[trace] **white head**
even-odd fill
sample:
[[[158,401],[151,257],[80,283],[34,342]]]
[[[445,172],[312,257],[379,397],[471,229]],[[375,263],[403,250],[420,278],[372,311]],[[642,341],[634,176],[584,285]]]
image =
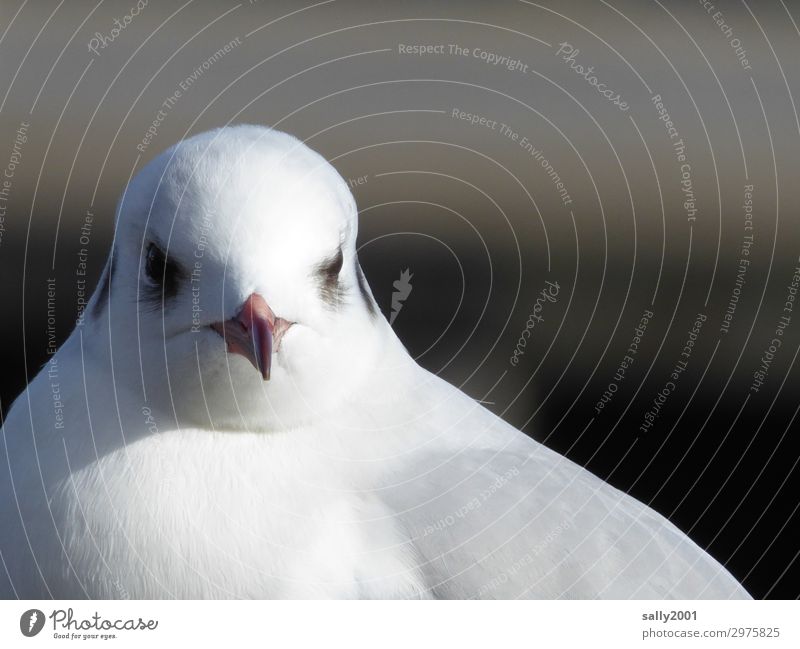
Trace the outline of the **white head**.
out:
[[[343,400],[354,397],[358,384],[366,379],[392,333],[375,305],[356,258],[357,210],[346,184],[329,163],[293,137],[261,126],[235,126],[208,132],[178,143],[154,159],[130,183],[119,202],[115,242],[109,264],[87,311],[87,322],[113,353],[116,380],[132,390],[146,391],[147,405],[178,417],[179,424],[241,429],[283,429],[323,416]]]

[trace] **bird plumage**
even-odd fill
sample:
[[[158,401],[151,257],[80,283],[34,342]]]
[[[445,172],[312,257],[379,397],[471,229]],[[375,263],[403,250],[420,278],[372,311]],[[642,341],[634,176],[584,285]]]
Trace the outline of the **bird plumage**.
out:
[[[81,324],[12,406],[4,424],[0,460],[0,594],[6,597],[179,598],[221,597],[584,598],[747,598],[747,593],[726,570],[662,516],[525,435],[413,361],[376,308],[359,269],[355,245],[357,213],[347,186],[329,164],[292,137],[257,126],[223,128],[182,142],[152,161],[128,186],[118,208],[115,242],[105,274]],[[274,313],[291,323],[277,349],[269,382],[241,355],[230,353],[213,324],[234,317],[247,295],[263,295]],[[53,385],[57,382],[64,418],[56,427],[53,409]],[[175,284],[166,290],[166,266],[172,259]],[[150,244],[163,248],[165,260],[154,260]]]

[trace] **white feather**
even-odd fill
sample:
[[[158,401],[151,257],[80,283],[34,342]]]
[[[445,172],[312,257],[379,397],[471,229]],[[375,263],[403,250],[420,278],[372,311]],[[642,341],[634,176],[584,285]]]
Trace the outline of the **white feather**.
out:
[[[663,517],[511,427],[453,387],[417,366],[358,287],[355,247],[357,212],[345,183],[322,158],[291,137],[259,127],[233,127],[210,132],[178,144],[148,165],[129,186],[119,206],[110,296],[98,289],[84,321],[14,404],[5,421],[0,459],[1,595],[6,597],[179,598],[386,597],[459,598],[728,598],[749,596],[726,570]],[[254,290],[264,296],[276,314],[298,323],[290,329],[276,354],[272,379],[266,383],[244,358],[226,353],[224,341],[206,325],[230,317]],[[152,236],[168,246],[169,256],[187,266],[200,261],[201,329],[192,332],[192,294],[186,284],[164,309],[142,307],[141,257]],[[340,305],[324,304],[310,270],[341,245],[344,253]],[[63,405],[63,427],[55,425],[54,382]]]

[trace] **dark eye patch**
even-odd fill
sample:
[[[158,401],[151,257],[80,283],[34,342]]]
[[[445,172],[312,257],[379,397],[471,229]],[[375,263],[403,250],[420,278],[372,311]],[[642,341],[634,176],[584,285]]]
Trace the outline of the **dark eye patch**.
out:
[[[360,263],[356,259],[356,272],[359,291],[367,307],[368,311],[373,318],[376,314],[376,306],[370,293]]]
[[[325,260],[316,266],[314,270],[314,275],[318,283],[321,297],[325,303],[332,307],[336,307],[341,303],[342,295],[341,286],[339,280],[339,274],[343,265],[343,253],[340,247],[333,256]]]
[[[148,280],[144,285],[144,300],[150,303],[155,308],[177,295],[181,281],[186,278],[186,273],[174,259],[170,259],[161,247],[156,242],[151,242],[147,248],[144,261],[144,270]]]

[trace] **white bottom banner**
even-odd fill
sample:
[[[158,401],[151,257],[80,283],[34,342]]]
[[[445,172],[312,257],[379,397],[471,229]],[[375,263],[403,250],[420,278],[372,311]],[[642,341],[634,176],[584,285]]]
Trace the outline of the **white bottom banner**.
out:
[[[520,646],[582,646],[586,647],[685,646],[800,647],[800,603],[787,601],[757,602],[561,601],[326,602],[250,601],[1,601],[0,606],[0,647],[68,646],[100,643],[118,647],[166,647],[223,644],[234,647],[255,644],[285,648],[336,645],[377,648],[440,647],[454,648]]]

